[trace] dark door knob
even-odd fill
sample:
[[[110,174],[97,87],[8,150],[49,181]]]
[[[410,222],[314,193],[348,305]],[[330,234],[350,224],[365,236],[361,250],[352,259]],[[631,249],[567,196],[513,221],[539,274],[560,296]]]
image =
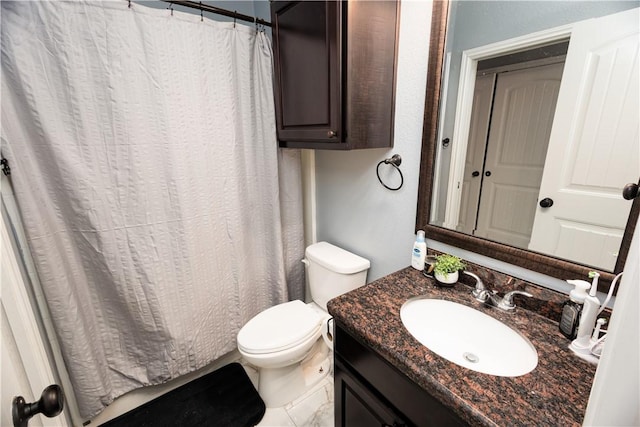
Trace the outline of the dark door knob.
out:
[[[478,177],[480,174],[480,172],[478,171],[473,171],[472,173],[472,177]]]
[[[35,415],[41,413],[50,418],[58,415],[62,412],[64,404],[64,395],[62,389],[59,385],[54,384],[45,388],[39,400],[33,403],[26,403],[22,396],[18,396],[13,399],[12,413],[13,427],[27,427],[29,419]]]
[[[490,177],[492,173],[490,172],[492,171],[486,171],[485,174],[485,176]]]
[[[543,208],[548,208],[552,206],[554,202],[553,201],[551,198],[543,198],[539,203],[539,205]]]
[[[629,183],[624,186],[622,193],[624,199],[628,200],[632,200],[637,197],[640,196],[640,188],[638,184],[633,183]]]

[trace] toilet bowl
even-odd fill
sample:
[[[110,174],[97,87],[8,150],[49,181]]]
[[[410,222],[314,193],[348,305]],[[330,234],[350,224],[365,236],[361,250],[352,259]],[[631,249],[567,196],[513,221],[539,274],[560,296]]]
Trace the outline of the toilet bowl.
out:
[[[331,370],[331,343],[328,337],[327,321],[331,318],[327,311],[326,304],[330,299],[366,284],[366,272],[370,265],[368,260],[325,242],[320,242],[308,247],[305,252],[305,262],[311,295],[313,302],[306,304],[298,299],[268,308],[248,321],[239,332],[237,337],[238,349],[244,360],[259,370],[258,391],[267,407],[280,407],[300,396],[307,390],[324,378]]]

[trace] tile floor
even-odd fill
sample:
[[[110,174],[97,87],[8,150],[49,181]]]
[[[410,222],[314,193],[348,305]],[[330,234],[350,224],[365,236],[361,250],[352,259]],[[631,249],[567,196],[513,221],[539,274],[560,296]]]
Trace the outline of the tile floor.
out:
[[[304,395],[283,407],[275,408],[267,408],[265,415],[257,427],[334,427],[333,388],[333,375],[330,374]]]
[[[255,427],[334,427],[334,388],[332,355],[331,351],[324,360],[318,361],[325,369],[329,368],[329,373],[321,380],[302,396],[281,407],[273,408],[267,408],[263,418]],[[249,378],[257,389],[259,376],[258,371],[239,357],[238,362],[242,364]]]

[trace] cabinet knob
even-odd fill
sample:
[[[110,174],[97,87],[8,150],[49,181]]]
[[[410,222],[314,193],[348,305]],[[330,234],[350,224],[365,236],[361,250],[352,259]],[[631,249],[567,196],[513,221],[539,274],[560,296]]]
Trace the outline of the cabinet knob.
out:
[[[337,134],[336,131],[333,130],[329,130],[327,133],[327,135],[329,138],[336,137]]]

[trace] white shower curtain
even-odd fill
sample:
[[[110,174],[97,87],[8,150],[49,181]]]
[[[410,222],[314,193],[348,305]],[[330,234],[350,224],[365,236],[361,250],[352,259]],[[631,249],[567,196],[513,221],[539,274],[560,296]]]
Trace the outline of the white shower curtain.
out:
[[[12,169],[12,181],[39,276],[83,418],[91,418],[120,395],[140,386],[160,383],[202,367],[235,348],[238,329],[255,314],[269,306],[303,296],[301,201],[298,152],[277,150],[272,92],[271,51],[268,39],[252,27],[216,22],[196,16],[119,2],[2,2],[2,151]]]

